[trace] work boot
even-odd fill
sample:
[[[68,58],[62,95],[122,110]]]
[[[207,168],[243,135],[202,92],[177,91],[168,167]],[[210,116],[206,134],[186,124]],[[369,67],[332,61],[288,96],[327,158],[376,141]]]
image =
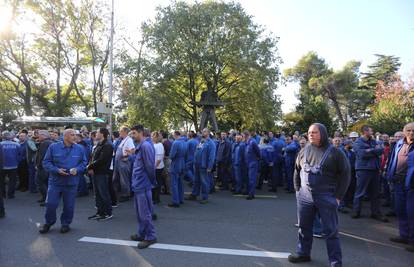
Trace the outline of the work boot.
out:
[[[134,234],[130,236],[130,239],[133,241],[137,241],[139,242],[144,241],[144,238],[136,234]]]
[[[175,208],[179,208],[179,204],[173,203],[169,203],[168,206],[169,207]]]
[[[48,233],[52,225],[48,224],[45,224],[41,226],[39,230],[39,233],[43,234]]]
[[[184,199],[187,200],[192,201],[196,201],[197,200],[197,196],[195,196],[191,194],[189,195]]]
[[[291,254],[291,255],[288,256],[288,261],[292,263],[311,262],[309,261],[311,261],[311,257],[309,256],[303,256]]]
[[[143,249],[147,248],[153,244],[154,244],[158,241],[155,239],[153,240],[144,240],[138,243],[137,247],[139,248],[137,249]]]
[[[388,218],[387,218],[384,216],[380,214],[375,214],[377,215],[371,215],[370,217],[375,220],[382,222],[387,223],[389,222]]]
[[[397,237],[391,237],[389,240],[392,242],[403,244],[409,244],[409,243],[408,239],[401,238],[400,236],[395,236]]]
[[[353,212],[351,216],[352,219],[357,219],[361,217],[359,212]]]
[[[69,232],[70,231],[70,227],[67,225],[63,225],[62,227],[61,225],[60,233],[64,234]]]

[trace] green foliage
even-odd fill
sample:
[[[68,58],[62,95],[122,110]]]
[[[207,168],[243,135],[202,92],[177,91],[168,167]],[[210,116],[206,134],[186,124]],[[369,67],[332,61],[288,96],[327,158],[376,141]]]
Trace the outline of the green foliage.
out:
[[[165,104],[162,108],[162,118],[166,118],[170,125],[174,127],[192,124],[198,129],[198,121],[201,110],[195,103],[200,100],[201,92],[208,90],[216,92],[220,98],[228,103],[225,109],[217,111],[220,125],[232,125],[239,127],[254,125],[264,127],[274,124],[276,119],[280,114],[280,104],[273,92],[277,87],[279,76],[278,66],[280,62],[277,51],[277,38],[265,33],[264,29],[253,23],[250,16],[246,14],[239,4],[209,1],[207,2],[190,4],[183,2],[176,2],[165,8],[159,8],[155,21],[143,24],[144,39],[151,55],[148,59],[151,65],[142,67],[148,71],[141,74],[140,82],[135,84],[137,90],[143,90],[149,94],[148,100],[144,98],[138,101],[152,101],[150,96],[155,96]]]

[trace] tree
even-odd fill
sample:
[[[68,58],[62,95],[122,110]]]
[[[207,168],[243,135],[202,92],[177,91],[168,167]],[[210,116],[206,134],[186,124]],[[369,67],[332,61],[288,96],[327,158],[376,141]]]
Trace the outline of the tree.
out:
[[[143,35],[147,42],[152,65],[150,79],[152,88],[160,98],[167,97],[164,116],[174,118],[177,122],[192,123],[198,131],[198,119],[200,111],[196,104],[200,97],[202,91],[209,90],[217,93],[220,98],[230,100],[238,95],[232,91],[256,92],[265,89],[269,92],[255,94],[257,98],[263,97],[273,99],[270,112],[261,115],[269,116],[273,119],[278,114],[276,96],[272,93],[276,88],[279,77],[279,67],[280,59],[277,53],[277,39],[271,35],[266,35],[263,28],[253,23],[251,17],[247,15],[239,4],[218,2],[208,2],[189,4],[182,2],[177,2],[165,8],[159,8],[154,22],[148,22],[143,25]],[[236,105],[228,107],[234,111]],[[240,105],[235,112],[241,112]],[[249,84],[248,79],[256,79]]]

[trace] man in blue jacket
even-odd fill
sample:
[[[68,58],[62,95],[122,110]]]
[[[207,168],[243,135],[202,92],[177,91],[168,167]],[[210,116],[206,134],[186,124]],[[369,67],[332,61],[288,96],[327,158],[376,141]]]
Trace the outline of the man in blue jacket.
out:
[[[391,241],[394,242],[408,245],[407,250],[414,253],[414,122],[413,122],[406,125],[403,130],[405,137],[404,139],[398,141],[391,152],[388,164],[386,178],[393,185],[394,191],[395,210],[399,221],[399,236],[390,238]]]
[[[13,137],[12,133],[8,131],[3,131],[2,136],[4,141],[1,142],[2,146],[3,158],[3,166],[0,178],[0,189],[5,197],[6,193],[5,186],[5,179],[7,175],[9,177],[7,196],[10,200],[15,197],[15,192],[17,176],[17,171],[19,162],[21,157],[20,152],[20,145],[13,141]]]
[[[245,162],[247,166],[248,170],[247,169],[248,175],[248,195],[247,200],[251,200],[254,199],[256,183],[256,179],[257,179],[260,155],[260,151],[258,146],[254,138],[250,135],[249,131],[245,130],[247,131],[244,131],[244,137],[246,141],[245,158]]]
[[[293,139],[289,136],[286,137],[286,138],[285,157],[285,165],[286,173],[287,187],[286,189],[288,193],[295,193],[294,188],[293,179],[296,157],[300,149],[300,147],[297,141],[297,137],[295,135]]]
[[[146,139],[144,135],[144,127],[141,125],[137,125],[131,128],[131,136],[137,144],[135,151],[129,151],[128,153],[134,152],[136,156],[134,161],[132,175],[132,190],[134,193],[134,201],[138,224],[137,234],[132,234],[131,239],[135,241],[139,241],[138,246],[139,249],[144,249],[157,242],[155,230],[152,218],[153,211],[152,192],[152,188],[156,186],[155,150],[149,138]]]
[[[271,192],[276,192],[277,190],[277,186],[283,186],[283,164],[284,166],[283,157],[283,151],[285,143],[283,142],[285,141],[280,138],[280,134],[278,134],[271,143],[274,149],[273,162],[273,170],[272,175]]]
[[[243,189],[243,167],[245,164],[244,156],[245,150],[245,144],[242,140],[243,136],[239,133],[236,134],[235,142],[233,143],[232,150],[232,162],[233,172],[235,179],[236,184],[235,186],[235,190],[234,194],[241,194]]]
[[[200,194],[201,190],[201,199],[200,203],[205,205],[208,201],[208,194],[211,188],[210,188],[212,177],[212,173],[215,161],[216,148],[214,141],[210,137],[210,130],[206,128],[203,130],[202,135],[203,138],[197,146],[194,158],[194,182],[192,192],[186,200],[197,200],[197,198]]]
[[[376,140],[372,138],[373,134],[373,129],[365,124],[361,130],[363,135],[355,142],[353,147],[356,155],[356,161],[355,165],[356,175],[356,189],[354,197],[352,218],[356,219],[360,217],[361,209],[361,202],[363,197],[369,192],[371,204],[371,218],[388,223],[388,219],[383,216],[380,211],[379,191],[380,189],[380,178],[379,174],[380,166],[380,158],[383,152],[383,147],[378,144]]]
[[[187,150],[187,145],[184,139],[179,131],[175,131],[174,134],[175,141],[173,142],[169,156],[171,160],[170,170],[171,180],[172,202],[167,205],[170,207],[178,208],[183,203],[184,197],[183,184],[183,180],[186,168],[186,162],[185,162]]]
[[[77,189],[80,178],[84,173],[88,164],[84,149],[81,145],[76,144],[76,134],[74,129],[65,129],[62,142],[54,143],[49,146],[43,161],[43,167],[49,174],[49,180],[46,203],[46,210],[45,219],[46,223],[40,228],[39,232],[43,234],[48,232],[53,224],[56,222],[56,210],[59,205],[60,199],[63,198],[63,211],[60,218],[61,222],[61,227],[60,232],[65,233],[69,232],[74,213],[75,201],[77,194]]]
[[[229,181],[231,178],[230,168],[231,166],[231,144],[227,139],[227,134],[226,132],[222,132],[217,151],[216,159],[217,165],[218,180],[222,181],[221,182],[221,186],[220,189],[223,190],[229,190]]]
[[[187,149],[186,168],[186,175],[190,180],[190,184],[194,183],[194,166],[193,168],[194,162],[194,157],[195,151],[199,142],[196,137],[197,137],[195,133],[192,131],[188,133]]]

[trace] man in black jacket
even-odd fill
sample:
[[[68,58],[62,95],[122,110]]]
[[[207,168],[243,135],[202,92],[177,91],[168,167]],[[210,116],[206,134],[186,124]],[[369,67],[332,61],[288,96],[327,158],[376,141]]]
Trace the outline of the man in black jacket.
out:
[[[1,189],[0,191],[0,218],[6,217],[5,216],[5,210],[4,206],[3,193]],[[3,151],[1,143],[0,145],[0,172],[2,171],[3,163]]]
[[[90,163],[87,168],[89,174],[92,178],[94,186],[95,192],[95,197],[97,212],[95,215],[89,217],[88,219],[95,219],[99,221],[107,220],[112,218],[112,212],[111,199],[109,191],[108,183],[108,179],[110,179],[110,167],[112,159],[113,150],[112,146],[108,141],[109,131],[105,128],[100,128],[96,133],[96,140],[98,142],[92,154],[92,158]]]
[[[40,206],[45,206],[45,202],[47,193],[48,185],[48,179],[49,175],[47,171],[43,167],[42,163],[49,146],[54,142],[50,138],[50,133],[46,130],[40,130],[38,133],[38,139],[39,143],[38,148],[36,155],[35,161],[36,173],[36,183],[41,195],[41,199],[39,200]]]

